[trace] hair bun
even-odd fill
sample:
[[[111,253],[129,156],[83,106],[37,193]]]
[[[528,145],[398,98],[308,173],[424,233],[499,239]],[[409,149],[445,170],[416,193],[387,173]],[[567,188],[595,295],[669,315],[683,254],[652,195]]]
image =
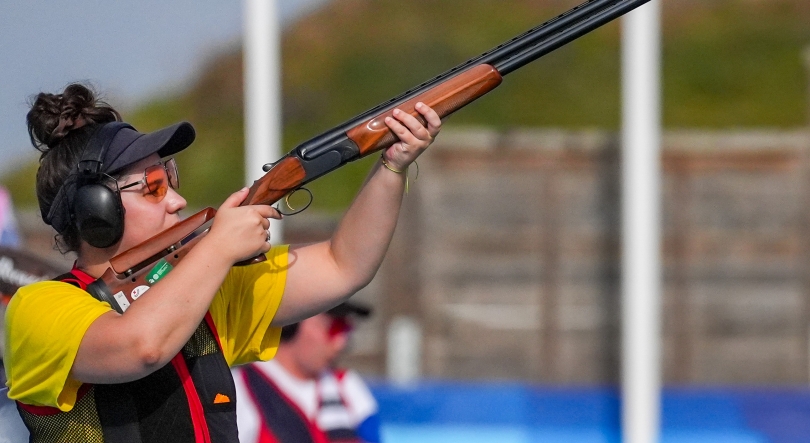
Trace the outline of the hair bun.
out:
[[[28,130],[33,146],[44,153],[57,146],[72,131],[80,128],[90,123],[106,123],[112,121],[120,120],[120,115],[105,103],[98,100],[95,93],[88,87],[81,84],[75,83],[67,86],[61,94],[40,93],[35,96],[27,117]]]
[[[81,109],[77,109],[69,104],[60,114],[57,127],[52,131],[51,135],[52,139],[62,139],[70,130],[79,128],[85,125],[86,121],[84,117]]]

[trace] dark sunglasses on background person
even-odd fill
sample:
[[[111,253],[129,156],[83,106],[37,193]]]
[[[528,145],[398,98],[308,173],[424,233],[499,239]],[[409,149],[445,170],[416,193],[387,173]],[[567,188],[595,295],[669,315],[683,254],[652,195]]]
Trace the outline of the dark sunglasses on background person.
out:
[[[179,189],[179,177],[177,167],[174,158],[169,158],[168,160],[162,161],[155,165],[150,166],[145,169],[141,180],[119,187],[121,191],[131,188],[140,184],[143,184],[143,196],[150,202],[157,203],[163,200],[167,193],[170,186],[173,189]]]

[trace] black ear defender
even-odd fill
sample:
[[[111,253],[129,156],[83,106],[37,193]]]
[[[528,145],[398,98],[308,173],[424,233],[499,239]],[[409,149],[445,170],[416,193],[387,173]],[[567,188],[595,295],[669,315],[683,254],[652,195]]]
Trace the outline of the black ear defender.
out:
[[[135,130],[128,124],[121,122],[111,122],[102,126],[93,134],[77,166],[78,170],[75,195],[71,207],[71,218],[78,230],[79,236],[90,245],[99,248],[106,248],[112,246],[122,238],[124,230],[124,210],[119,191],[103,183],[110,178],[104,173],[103,159],[119,130],[126,128]]]

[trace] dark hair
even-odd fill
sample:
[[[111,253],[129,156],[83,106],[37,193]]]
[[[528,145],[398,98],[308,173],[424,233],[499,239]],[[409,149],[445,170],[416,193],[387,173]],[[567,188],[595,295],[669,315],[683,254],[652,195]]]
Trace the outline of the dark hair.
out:
[[[98,125],[121,120],[120,114],[106,103],[98,99],[96,93],[88,86],[77,83],[67,86],[61,94],[40,93],[30,99],[31,108],[26,117],[28,131],[31,142],[35,149],[41,152],[36,180],[36,189],[39,206],[43,216],[47,214],[57,193],[80,159],[92,134]],[[80,243],[77,228],[72,224],[56,236],[57,247],[64,252],[78,251]]]

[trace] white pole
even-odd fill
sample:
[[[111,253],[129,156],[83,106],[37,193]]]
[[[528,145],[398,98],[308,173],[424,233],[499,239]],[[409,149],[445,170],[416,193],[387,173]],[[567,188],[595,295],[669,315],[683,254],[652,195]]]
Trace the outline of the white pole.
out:
[[[622,18],[622,87],[623,91],[622,156],[623,179],[622,188],[622,409],[623,443],[654,443],[660,439],[661,341],[661,259],[660,255],[661,169],[660,159],[661,133],[661,101],[660,82],[661,72],[660,1],[654,0]]]
[[[415,383],[421,376],[422,344],[422,330],[420,324],[413,318],[406,316],[396,316],[390,323],[388,331],[388,350],[386,362],[387,378],[393,383],[401,386]]]
[[[275,161],[281,157],[281,95],[280,76],[281,64],[280,53],[281,27],[278,15],[277,0],[244,0],[244,42],[243,47],[245,146],[245,179],[247,186],[263,175],[262,165]],[[280,222],[273,220],[271,224],[271,242],[278,245],[282,240],[282,227]]]

